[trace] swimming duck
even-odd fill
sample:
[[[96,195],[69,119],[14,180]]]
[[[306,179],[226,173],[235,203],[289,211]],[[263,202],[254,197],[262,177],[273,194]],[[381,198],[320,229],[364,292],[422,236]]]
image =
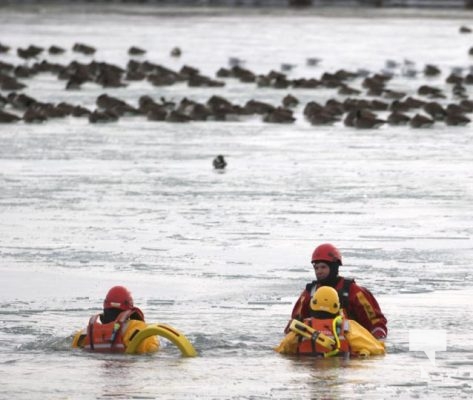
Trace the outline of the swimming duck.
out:
[[[222,170],[226,167],[227,163],[225,160],[223,155],[218,155],[214,158],[213,162],[213,166],[215,169]]]
[[[426,128],[430,127],[434,124],[434,120],[431,119],[425,116],[420,114],[416,114],[410,121],[409,123],[411,127],[416,128]]]

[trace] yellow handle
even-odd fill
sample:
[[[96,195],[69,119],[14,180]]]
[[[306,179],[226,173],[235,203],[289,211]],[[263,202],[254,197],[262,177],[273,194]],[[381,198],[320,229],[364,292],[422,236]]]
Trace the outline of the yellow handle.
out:
[[[197,352],[189,341],[184,335],[174,328],[165,324],[151,324],[142,330],[131,340],[126,349],[126,353],[131,354],[135,353],[140,343],[145,339],[151,336],[158,335],[163,337],[169,340],[179,348],[183,356],[188,357],[193,357],[197,355]]]
[[[290,330],[300,335],[309,339],[313,339],[315,337],[316,343],[328,349],[328,350],[332,350],[336,346],[336,342],[332,339],[326,335],[303,323],[299,321],[294,319],[291,323],[289,327]]]

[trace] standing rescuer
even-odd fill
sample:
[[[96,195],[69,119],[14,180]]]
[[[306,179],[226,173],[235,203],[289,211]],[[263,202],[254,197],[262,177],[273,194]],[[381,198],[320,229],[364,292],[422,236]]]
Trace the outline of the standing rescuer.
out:
[[[282,354],[295,354],[304,356],[327,357],[340,356],[346,358],[353,356],[365,357],[371,355],[385,355],[384,343],[379,341],[363,327],[355,321],[346,319],[341,311],[339,297],[336,290],[328,286],[322,286],[317,289],[310,302],[310,317],[301,322],[293,320],[290,326],[290,331],[274,350]]]
[[[357,284],[354,279],[346,278],[339,276],[339,268],[342,264],[342,257],[340,252],[333,244],[325,243],[316,247],[312,254],[311,261],[317,279],[307,284],[295,304],[292,312],[291,319],[286,327],[285,332],[288,333],[290,324],[293,318],[302,321],[310,316],[310,302],[316,290],[322,286],[329,286],[335,289],[338,293],[341,305],[346,317],[356,321],[369,331],[376,339],[385,339],[387,335],[387,321],[377,301],[371,292],[367,289]]]

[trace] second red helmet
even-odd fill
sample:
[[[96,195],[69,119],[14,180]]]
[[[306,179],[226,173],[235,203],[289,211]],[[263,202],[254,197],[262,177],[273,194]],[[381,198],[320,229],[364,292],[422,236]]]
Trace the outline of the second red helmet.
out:
[[[342,257],[340,251],[336,247],[329,243],[325,243],[320,245],[313,250],[311,261],[313,262],[317,260],[318,261],[337,262],[342,266]]]
[[[108,292],[104,301],[103,305],[103,309],[114,308],[125,310],[123,311],[132,309],[134,305],[132,296],[129,290],[123,286],[113,286]]]

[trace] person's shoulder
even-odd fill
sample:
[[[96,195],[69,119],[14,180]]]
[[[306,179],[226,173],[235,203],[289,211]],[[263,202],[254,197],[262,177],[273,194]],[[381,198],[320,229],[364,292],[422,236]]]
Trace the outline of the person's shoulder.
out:
[[[355,278],[351,277],[340,276],[341,280],[345,282],[349,282],[350,284],[355,283],[356,285]]]
[[[356,283],[355,278],[349,277],[340,277],[339,285],[337,286],[340,286],[346,290],[352,291],[356,291],[363,290],[363,287]]]
[[[362,292],[366,294],[370,294],[371,296],[371,292],[368,288],[357,283],[354,278],[343,277],[342,279],[343,281],[342,286],[348,288],[351,294],[352,293],[356,292],[354,293]]]
[[[315,285],[316,287],[317,281],[313,280],[315,281],[312,281],[306,284],[305,288],[305,292],[306,291],[310,293],[314,287]]]
[[[339,276],[340,280],[339,279],[338,285],[347,286],[360,286],[356,283],[355,278],[349,277]]]

